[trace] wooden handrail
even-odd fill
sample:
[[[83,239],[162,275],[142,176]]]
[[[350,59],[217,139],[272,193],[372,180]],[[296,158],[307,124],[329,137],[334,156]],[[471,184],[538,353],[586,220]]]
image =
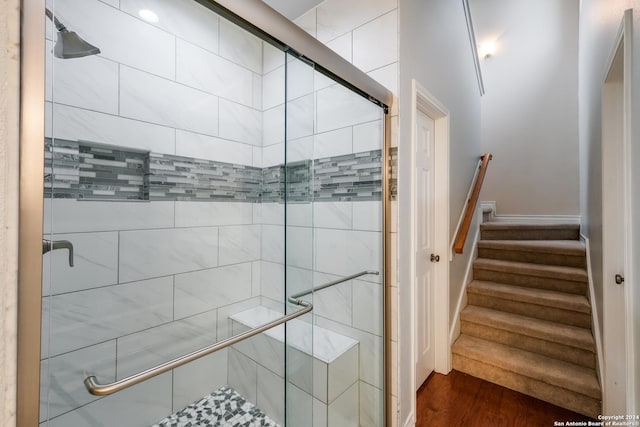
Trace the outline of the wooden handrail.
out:
[[[455,240],[454,249],[456,254],[462,254],[466,240],[474,215],[484,179],[489,162],[492,158],[492,153],[487,153],[481,156],[481,162],[476,180],[469,200],[467,201],[465,215]]]

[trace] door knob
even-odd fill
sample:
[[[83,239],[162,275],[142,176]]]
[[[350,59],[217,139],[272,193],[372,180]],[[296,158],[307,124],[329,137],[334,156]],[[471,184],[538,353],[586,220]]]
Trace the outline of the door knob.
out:
[[[440,257],[439,255],[431,254],[430,259],[431,262],[438,262],[440,261]]]
[[[624,277],[622,275],[618,274],[615,275],[615,280],[616,284],[620,285],[621,284],[624,282]]]

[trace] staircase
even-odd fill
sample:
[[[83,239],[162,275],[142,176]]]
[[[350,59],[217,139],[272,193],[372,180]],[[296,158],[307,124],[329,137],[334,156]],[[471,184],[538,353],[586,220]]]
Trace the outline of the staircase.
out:
[[[461,334],[453,346],[453,368],[469,374],[594,418],[601,413],[601,391],[596,372],[596,350],[591,328],[591,306],[588,299],[588,285],[585,246],[579,239],[579,225],[536,225],[489,222],[481,225],[481,239],[478,243],[478,257],[474,263],[473,273],[474,279],[467,287],[468,306],[460,314]]]

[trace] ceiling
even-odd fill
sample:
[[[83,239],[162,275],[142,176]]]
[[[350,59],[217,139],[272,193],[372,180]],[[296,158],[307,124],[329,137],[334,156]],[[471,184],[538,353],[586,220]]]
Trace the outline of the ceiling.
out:
[[[264,2],[284,16],[291,20],[297,18],[322,2],[324,0],[263,0]]]

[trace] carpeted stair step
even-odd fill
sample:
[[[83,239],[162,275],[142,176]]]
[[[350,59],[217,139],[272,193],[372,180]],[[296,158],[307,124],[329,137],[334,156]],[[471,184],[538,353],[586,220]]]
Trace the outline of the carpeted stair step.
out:
[[[595,345],[594,340],[589,329],[582,328],[566,325],[476,306],[469,305],[461,313],[461,333],[496,342],[573,363],[590,368],[595,370]]]
[[[523,224],[504,222],[488,222],[480,225],[481,235],[481,240],[579,240],[580,225],[576,224]]]
[[[452,347],[453,355],[453,368],[472,375],[588,416],[595,417],[600,413],[601,392],[594,370],[526,351],[462,334]]]
[[[578,240],[480,240],[477,245],[478,249],[478,257],[530,263],[566,266],[582,268],[586,267],[585,247],[584,243]]]
[[[590,304],[586,296],[548,290],[523,287],[486,281],[475,280],[467,286],[468,304],[536,318],[584,328],[591,328],[591,309]]]
[[[556,266],[498,260],[483,258],[479,258],[474,261],[473,268],[474,279],[479,280],[510,284],[519,286],[558,291],[583,295],[587,294],[588,279],[586,270],[574,267]]]

